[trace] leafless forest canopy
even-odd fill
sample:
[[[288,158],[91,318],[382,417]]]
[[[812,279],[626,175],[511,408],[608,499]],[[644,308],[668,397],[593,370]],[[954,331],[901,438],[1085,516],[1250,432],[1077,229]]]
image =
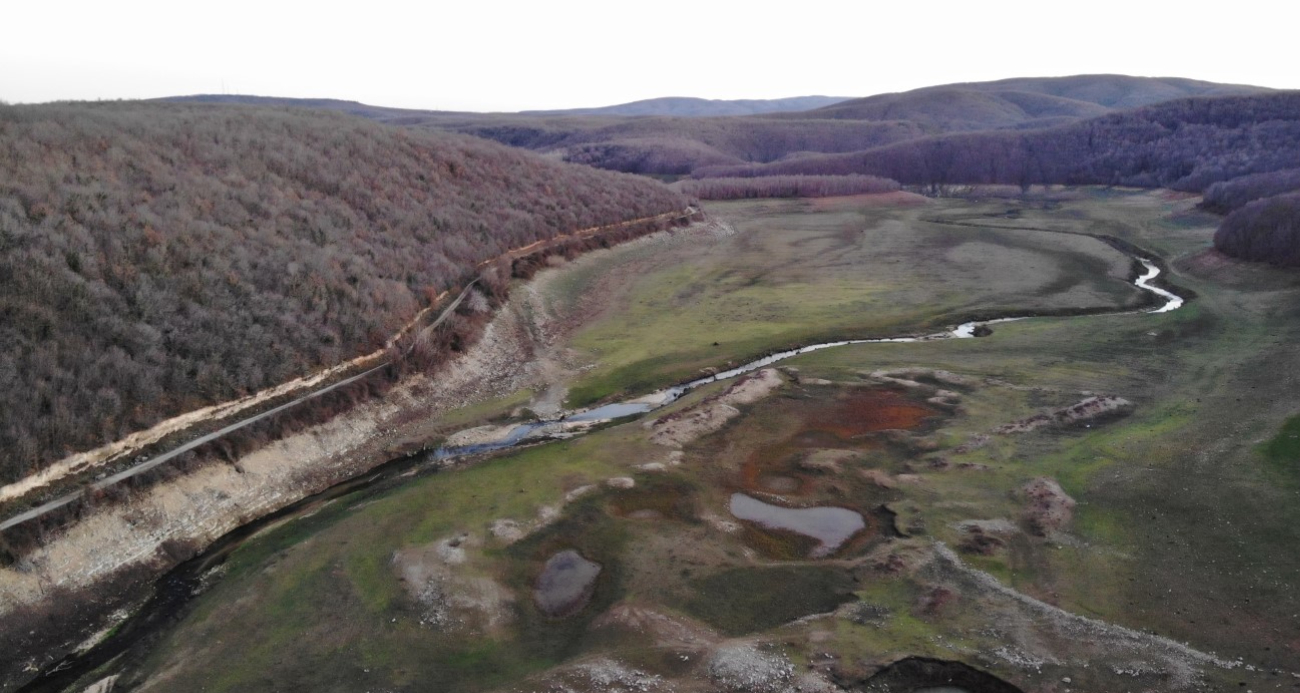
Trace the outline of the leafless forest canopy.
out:
[[[853,174],[842,176],[822,176],[812,175],[718,178],[680,181],[677,185],[679,190],[685,194],[701,199],[714,200],[787,197],[822,197],[882,193],[898,191],[901,186],[894,180]]]
[[[1245,175],[1300,167],[1300,92],[1261,96],[1206,98],[1180,100],[1041,130],[996,130],[922,138],[853,153],[802,157],[760,166],[727,167],[696,172],[701,176],[862,174],[889,177],[906,184],[927,185],[960,184],[1090,184],[1165,187],[1198,192],[1212,184]]]
[[[12,480],[72,451],[99,445],[176,413],[262,388],[372,350],[439,292],[468,279],[475,265],[508,249],[576,230],[681,209],[683,199],[654,181],[552,161],[480,139],[383,125],[344,115],[269,108],[127,103],[0,107],[0,413],[0,479]]]
[[[1234,211],[1227,216],[1216,233],[1214,241],[1217,248],[1236,257],[1283,266],[1300,267],[1300,193],[1289,193],[1257,200]]]
[[[1215,213],[1226,214],[1256,200],[1291,192],[1300,191],[1300,169],[1286,169],[1282,170],[1249,175],[1213,184],[1206,189],[1203,196],[1202,207]]]

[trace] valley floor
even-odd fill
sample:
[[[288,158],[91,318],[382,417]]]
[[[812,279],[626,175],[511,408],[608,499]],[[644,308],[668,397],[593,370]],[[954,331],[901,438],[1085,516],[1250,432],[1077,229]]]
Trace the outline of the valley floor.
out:
[[[151,646],[114,660],[73,689],[114,675],[114,690],[165,691],[642,691],[915,690],[946,685],[969,691],[1300,690],[1300,466],[1286,421],[1300,410],[1293,365],[1300,355],[1299,277],[1230,261],[1207,250],[1215,219],[1192,211],[1193,200],[1166,193],[1086,189],[1026,200],[933,200],[908,196],[753,201],[707,205],[713,222],[594,253],[544,273],[516,292],[489,338],[509,332],[530,344],[527,367],[497,364],[506,377],[484,403],[433,418],[389,419],[407,438],[439,438],[459,429],[639,395],[776,349],[828,340],[930,333],[974,317],[1045,316],[999,325],[986,338],[837,347],[797,357],[741,379],[707,385],[644,418],[617,421],[585,435],[507,452],[321,504],[245,540]],[[1151,298],[1131,285],[1132,259],[1093,234],[1121,239],[1162,257],[1197,300],[1170,314],[1145,314]]]

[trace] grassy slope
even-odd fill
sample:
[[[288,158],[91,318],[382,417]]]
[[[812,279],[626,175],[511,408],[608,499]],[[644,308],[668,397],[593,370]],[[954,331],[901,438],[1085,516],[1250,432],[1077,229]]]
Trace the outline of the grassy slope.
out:
[[[1199,292],[1202,299],[1177,313],[1040,320],[1002,325],[991,338],[912,345],[869,345],[822,351],[791,362],[806,374],[848,380],[861,370],[918,364],[1044,388],[1040,392],[991,387],[967,393],[965,415],[946,420],[935,434],[946,446],[1032,412],[1076,401],[1079,389],[1119,394],[1139,404],[1134,416],[1093,431],[1045,432],[1005,438],[962,458],[992,466],[985,474],[923,474],[924,483],[899,491],[892,505],[923,523],[929,536],[955,543],[951,522],[968,518],[1016,517],[1009,490],[1038,475],[1055,476],[1078,502],[1074,544],[1026,543],[995,557],[968,559],[1016,588],[1085,615],[1159,632],[1229,656],[1276,667],[1295,661],[1300,596],[1293,590],[1300,567],[1293,549],[1300,520],[1295,485],[1278,483],[1279,470],[1264,463],[1253,442],[1272,438],[1298,404],[1288,374],[1299,327],[1291,317],[1295,289],[1276,281],[1266,290],[1182,275],[1179,279]],[[507,637],[450,640],[414,626],[389,561],[394,551],[466,530],[478,533],[495,517],[529,518],[574,486],[621,473],[656,454],[635,424],[506,456],[471,468],[421,479],[371,501],[339,504],[250,541],[233,557],[229,573],[155,653],[145,671],[173,670],[163,689],[207,680],[210,690],[338,690],[383,681],[473,690],[499,685],[579,651],[618,646],[590,641],[574,624],[540,622],[528,615],[527,578],[554,532],[506,550],[491,544],[471,562],[471,571],[498,575],[520,595],[521,625]],[[717,588],[709,576],[746,564],[737,543],[690,522],[662,523],[652,530],[596,513],[614,493],[571,507],[562,535],[596,553],[607,551],[620,576],[597,601],[623,596],[662,603],[708,619],[707,609],[692,612],[691,594]],[[881,629],[837,621],[834,640],[814,647],[852,657],[887,658],[915,653],[942,655],[980,644],[988,625],[966,606],[935,619],[913,609],[923,584],[885,580],[862,584],[859,596],[893,613]],[[1057,211],[1025,213],[1037,225],[1074,217],[1174,257],[1202,249],[1212,227],[1167,218],[1172,205],[1151,195],[1096,195]],[[696,507],[721,513],[728,466],[743,449],[786,434],[781,423],[819,399],[816,389],[751,410],[755,418],[701,443],[678,473]],[[826,279],[826,269],[800,274],[797,263],[826,256],[815,253],[771,267],[787,276],[785,298],[822,315],[842,316],[812,301],[804,282]],[[899,282],[878,292],[925,301],[925,290],[892,268],[891,254],[861,256],[856,272]],[[773,235],[789,249],[805,219],[786,217],[767,231],[742,204],[727,210],[756,245]],[[678,270],[668,261],[639,280],[618,305],[635,305],[634,295],[655,296]],[[603,269],[618,274],[631,249],[573,269],[571,291]],[[902,311],[870,329],[907,329],[923,317]],[[701,298],[672,308],[686,325],[699,302],[721,300],[702,290]],[[810,243],[830,243],[823,220],[813,219]],[[720,258],[698,252],[690,262],[716,273]],[[872,462],[896,473],[906,460],[886,455]],[[610,310],[591,329],[623,320],[623,311]],[[747,628],[729,613],[719,626],[740,632]],[[976,298],[949,299],[954,311],[971,306]],[[749,571],[745,583],[764,590],[761,574]],[[637,351],[626,345],[615,353],[635,364]],[[836,582],[820,574],[807,583],[824,586]],[[943,203],[951,211],[971,212],[970,205]],[[818,332],[817,323],[803,323],[804,337]],[[691,329],[681,339],[708,340]]]

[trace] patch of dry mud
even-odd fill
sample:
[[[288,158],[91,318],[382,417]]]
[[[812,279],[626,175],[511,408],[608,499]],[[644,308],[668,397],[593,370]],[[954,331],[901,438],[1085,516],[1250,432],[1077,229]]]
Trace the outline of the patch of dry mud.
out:
[[[614,606],[592,623],[592,630],[611,629],[628,630],[652,639],[656,647],[665,647],[677,649],[702,649],[718,641],[719,637],[717,633],[703,624],[678,616],[673,616],[647,607],[623,603]]]
[[[775,368],[764,368],[739,379],[721,394],[707,399],[695,405],[645,424],[651,429],[650,441],[668,447],[679,448],[704,436],[719,430],[741,413],[736,407],[755,403],[770,394],[784,382]]]
[[[492,579],[469,573],[465,568],[467,551],[481,546],[481,540],[469,533],[435,542],[429,545],[407,548],[394,552],[391,563],[409,598],[418,610],[420,625],[439,632],[459,632],[476,635],[497,633],[513,620],[513,597],[510,591]]]

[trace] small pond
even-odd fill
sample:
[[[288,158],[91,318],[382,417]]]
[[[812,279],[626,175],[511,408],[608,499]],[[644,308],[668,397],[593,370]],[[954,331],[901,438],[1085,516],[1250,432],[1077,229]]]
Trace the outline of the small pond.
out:
[[[813,559],[831,555],[851,537],[866,526],[860,513],[837,507],[787,508],[767,503],[742,493],[736,493],[731,496],[730,511],[738,519],[753,522],[765,528],[791,531],[817,540],[820,544],[809,554]]]

